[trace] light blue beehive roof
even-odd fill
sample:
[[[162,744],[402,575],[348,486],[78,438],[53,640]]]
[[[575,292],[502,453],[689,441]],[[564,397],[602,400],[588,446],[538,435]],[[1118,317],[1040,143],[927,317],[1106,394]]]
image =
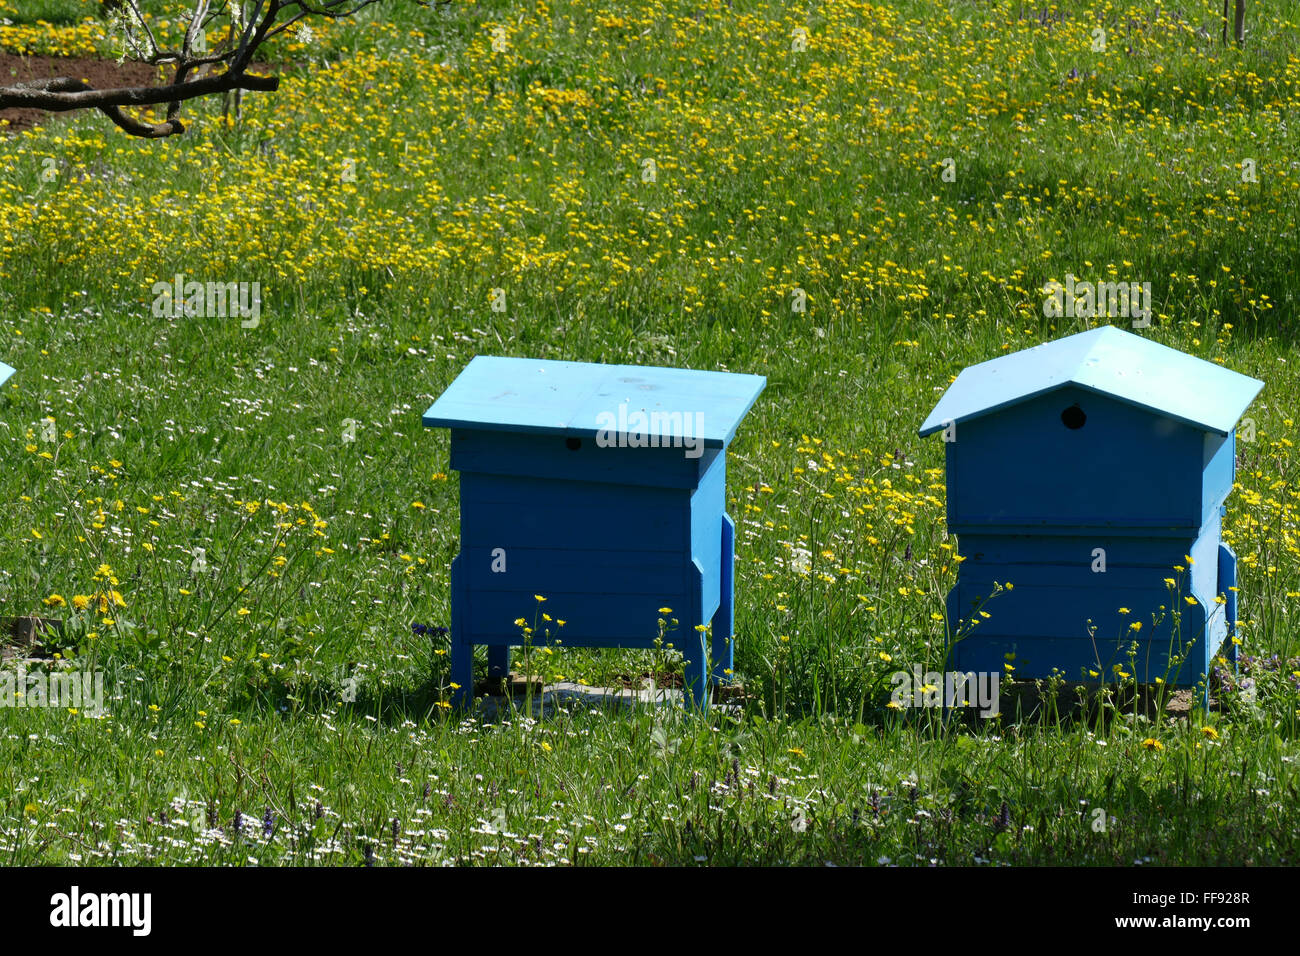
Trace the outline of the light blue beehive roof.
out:
[[[0,361],[0,385],[4,384],[8,378],[14,374],[15,369]]]
[[[959,374],[918,431],[922,437],[943,429],[946,423],[969,421],[1067,386],[1075,386],[1219,435],[1228,435],[1265,383],[1117,328],[1106,325],[968,367]]]
[[[649,419],[647,433],[671,439],[669,414],[699,415],[690,421],[702,427],[693,436],[701,439],[705,447],[721,448],[730,442],[739,424],[765,386],[766,378],[758,375],[645,366],[615,365],[486,356],[476,356],[422,417],[424,426],[594,437],[602,430],[601,415],[618,417],[620,403],[626,405],[627,415],[637,411],[661,413]]]

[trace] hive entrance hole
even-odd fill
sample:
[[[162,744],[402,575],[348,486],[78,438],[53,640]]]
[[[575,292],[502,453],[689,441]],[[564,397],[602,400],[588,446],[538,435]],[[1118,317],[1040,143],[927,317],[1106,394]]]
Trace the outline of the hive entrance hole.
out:
[[[575,437],[570,437],[565,440],[566,449],[567,448],[572,451],[576,451],[580,449],[582,444],[582,439]]]
[[[1076,430],[1083,427],[1087,417],[1081,407],[1077,403],[1066,408],[1061,414],[1061,421],[1067,429]]]

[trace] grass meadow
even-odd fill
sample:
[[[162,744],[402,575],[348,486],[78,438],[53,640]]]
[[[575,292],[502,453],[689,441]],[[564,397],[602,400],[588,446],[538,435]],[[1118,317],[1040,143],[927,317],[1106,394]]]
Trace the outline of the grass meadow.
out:
[[[1300,681],[1296,314],[1300,304],[1300,9],[1252,3],[1246,46],[1220,44],[1217,4],[896,0],[789,4],[748,0],[483,0],[424,8],[400,1],[278,41],[268,55],[285,79],[278,94],[245,94],[238,122],[223,122],[221,100],[192,104],[187,134],[160,142],[129,139],[98,114],[54,118],[43,128],[0,137],[0,358],[18,370],[0,395],[0,614],[62,618],[53,667],[101,670],[109,687],[107,713],[11,706],[0,717],[0,861],[9,864],[401,865],[484,864],[1274,864],[1299,857]],[[1086,714],[963,720],[889,706],[892,671],[943,668],[944,604],[961,552],[945,531],[943,444],[915,431],[960,368],[1096,324],[1044,316],[1042,286],[1067,277],[1152,283],[1152,339],[1263,380],[1223,532],[1239,556],[1241,663],[1209,712],[1153,713],[1117,705],[1132,676],[1109,674],[1115,701]],[[730,447],[728,501],[737,525],[736,670],[748,696],[736,711],[607,713],[575,705],[546,718],[483,719],[448,707],[448,566],[457,549],[457,489],[445,431],[421,429],[420,414],[476,353],[763,373],[769,384]],[[0,50],[20,54],[116,56],[95,2],[0,0]],[[260,283],[261,319],[153,315],[154,284],[186,280]],[[656,665],[651,653],[538,649],[530,666],[597,686]],[[636,528],[636,514],[595,514],[591,520]]]

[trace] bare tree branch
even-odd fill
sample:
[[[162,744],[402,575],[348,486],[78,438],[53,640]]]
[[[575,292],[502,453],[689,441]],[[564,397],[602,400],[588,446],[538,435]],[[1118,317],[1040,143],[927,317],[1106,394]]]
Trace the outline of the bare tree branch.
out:
[[[134,87],[107,89],[95,89],[80,81],[67,78],[55,78],[33,81],[5,89],[7,96],[11,90],[15,106],[39,108],[57,112],[76,109],[118,106],[148,106],[167,102],[173,98],[188,100],[237,88],[254,91],[275,92],[279,86],[279,78],[259,75],[223,73],[180,84],[156,87]]]
[[[201,97],[237,91],[273,92],[279,88],[279,78],[246,73],[260,47],[309,15],[335,20],[345,19],[384,0],[192,0],[191,14],[179,49],[162,48],[137,0],[114,0],[105,3],[130,59],[147,65],[173,67],[170,82],[158,86],[97,89],[80,80],[65,76],[0,87],[0,109],[23,107],[59,112],[96,108],[131,136],[161,138],[184,133],[185,127],[179,118],[182,103]],[[155,106],[167,104],[166,120],[157,124],[129,116],[122,108]],[[218,33],[219,38],[209,46],[208,32]],[[411,0],[422,6],[429,6],[431,0]],[[432,0],[442,6],[451,0]]]

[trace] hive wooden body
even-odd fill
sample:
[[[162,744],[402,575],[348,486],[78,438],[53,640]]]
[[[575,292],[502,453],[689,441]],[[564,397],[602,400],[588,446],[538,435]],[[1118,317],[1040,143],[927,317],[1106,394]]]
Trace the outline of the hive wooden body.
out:
[[[516,618],[536,627],[531,643],[545,643],[538,634],[545,627],[565,646],[650,648],[658,638],[660,617],[680,622],[663,640],[685,656],[687,699],[706,705],[706,662],[714,682],[732,668],[734,525],[725,510],[725,451],[737,426],[766,383],[761,376],[630,366],[476,357],[424,416],[426,426],[451,428],[451,468],[460,473],[460,551],[452,565],[452,678],[461,701],[473,686],[473,646],[489,646],[489,675],[506,675],[510,648],[526,642]],[[652,439],[669,447],[630,447],[639,434],[600,428],[601,414],[616,415],[620,404],[632,411],[702,415],[697,458],[661,428]],[[564,627],[540,621],[540,610],[565,621]],[[711,646],[695,627],[712,623]]]
[[[1263,383],[1112,327],[1102,327],[975,366],[961,373],[921,428],[922,435],[945,431],[949,530],[959,537],[958,583],[948,594],[949,666],[960,671],[1009,672],[1017,678],[1115,679],[1115,667],[1128,674],[1133,643],[1137,681],[1192,685],[1207,675],[1236,618],[1235,555],[1221,540],[1221,521],[1235,475],[1235,425]],[[991,598],[995,582],[1014,586]],[[1172,594],[1166,579],[1179,582]]]

